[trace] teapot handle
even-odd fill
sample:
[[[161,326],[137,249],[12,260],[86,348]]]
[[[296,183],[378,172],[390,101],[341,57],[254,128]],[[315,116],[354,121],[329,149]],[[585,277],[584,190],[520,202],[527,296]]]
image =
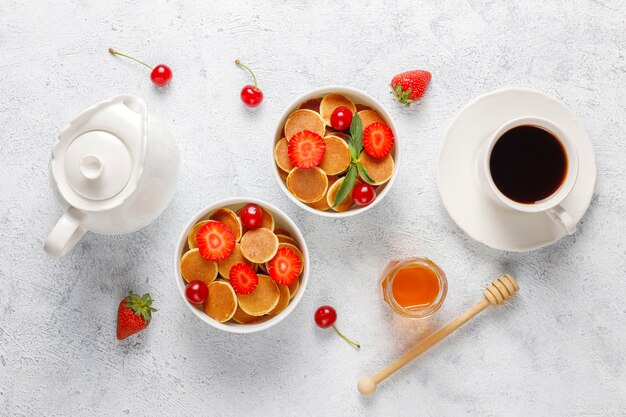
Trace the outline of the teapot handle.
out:
[[[56,258],[61,258],[77,243],[87,230],[82,224],[84,214],[79,210],[74,207],[69,207],[53,228],[48,237],[44,245],[44,251],[49,255]]]

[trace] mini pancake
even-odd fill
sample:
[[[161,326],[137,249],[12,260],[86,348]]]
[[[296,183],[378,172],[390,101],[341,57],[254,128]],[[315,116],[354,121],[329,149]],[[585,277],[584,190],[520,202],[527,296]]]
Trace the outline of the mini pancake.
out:
[[[326,151],[322,160],[318,167],[325,171],[327,175],[336,175],[345,172],[348,168],[351,162],[350,150],[346,141],[336,136],[328,136],[324,138],[326,145]]]
[[[330,205],[328,203],[326,196],[323,197],[323,198],[316,202],[307,204],[311,207],[317,210],[324,211],[325,211],[330,209]],[[334,183],[338,180],[338,176],[328,176],[329,185],[328,186],[329,191],[330,189]]]
[[[237,307],[237,308],[234,315],[233,314],[232,320],[240,324],[249,324],[254,323],[259,321],[263,318],[261,317],[253,316],[248,314],[245,312],[239,307]]]
[[[208,220],[204,220],[195,224],[188,233],[187,240],[189,248],[189,249],[193,249],[198,247],[197,240],[197,238],[196,240],[198,230],[207,223],[210,221]]]
[[[231,210],[227,208],[220,208],[211,214],[210,220],[218,221],[224,223],[233,233],[235,237],[235,241],[237,242],[241,239],[242,235],[242,225],[236,213]]]
[[[356,104],[356,107],[355,105],[357,112],[359,112],[365,110],[371,110],[371,107],[368,106],[363,104]]]
[[[390,153],[382,158],[372,158],[367,152],[363,151],[360,156],[361,162],[368,174],[374,181],[373,185],[378,185],[383,184],[389,180],[392,176],[394,171],[394,161]]]
[[[288,155],[288,143],[286,139],[282,138],[276,143],[274,151],[274,155],[275,161],[278,167],[282,170],[288,172],[292,170],[293,166]]]
[[[280,243],[290,243],[294,245],[296,245],[296,241],[292,238],[289,236],[284,235],[280,234],[278,234],[276,235],[279,241],[279,245],[280,247]]]
[[[322,99],[320,98],[314,98],[308,100],[301,104],[299,108],[302,109],[308,109],[316,112],[319,113],[320,105]]]
[[[271,231],[274,231],[275,225],[275,221],[273,215],[269,211],[262,207],[262,211],[263,215],[262,219],[261,228],[265,228]]]
[[[328,178],[325,172],[318,167],[310,169],[301,169],[296,167],[290,172],[286,183],[289,190],[297,199],[305,203],[310,203],[318,201],[323,198],[326,193],[328,186]]]
[[[387,124],[385,121],[379,114],[372,110],[363,110],[358,112],[359,117],[360,116],[364,128],[375,122],[380,122],[386,124]]]
[[[256,288],[252,293],[247,295],[241,294],[237,294],[238,306],[246,313],[253,316],[263,316],[275,308],[279,301],[280,297],[280,292],[276,283],[267,275],[258,275],[258,284]]]
[[[195,280],[199,280],[208,285],[212,283],[217,276],[218,271],[218,267],[216,262],[204,259],[200,254],[198,248],[195,248],[188,251],[181,257],[180,264],[181,275],[186,282],[189,282]]]
[[[235,313],[238,304],[236,293],[228,282],[218,280],[212,283],[208,287],[208,296],[203,305],[205,313],[210,317],[219,322],[225,322],[231,319]]]
[[[280,296],[277,304],[271,311],[266,314],[273,316],[278,314],[284,310],[289,304],[291,298],[290,296],[289,287],[281,284],[277,284],[279,291]]]
[[[322,100],[320,104],[320,114],[326,125],[331,126],[330,119],[333,112],[337,107],[344,106],[351,110],[352,114],[356,113],[356,108],[354,104],[351,100],[344,96],[340,94],[327,94]]]
[[[250,261],[256,263],[263,263],[272,259],[275,255],[278,249],[279,244],[278,239],[274,233],[271,230],[263,228],[258,228],[247,231],[241,239],[241,251],[244,257]]]
[[[296,279],[290,286],[289,284],[290,298],[290,299],[294,297],[299,288],[300,284],[300,279]]]
[[[242,263],[253,267],[254,264],[244,257],[241,251],[241,243],[236,243],[234,248],[232,252],[229,257],[222,261],[217,262],[218,271],[221,276],[226,279],[230,279],[229,274],[230,270],[234,265]]]
[[[326,136],[335,136],[342,139],[347,141],[349,136],[346,133],[338,131],[334,131],[329,133],[327,132]]]
[[[297,110],[290,115],[285,124],[284,130],[285,134],[285,138],[289,141],[293,135],[304,130],[309,130],[323,137],[325,133],[325,125],[320,115],[314,111],[306,109],[300,109],[302,110]]]
[[[278,172],[281,178],[284,182],[286,182],[289,172],[283,171],[282,169],[278,168]]]
[[[276,226],[274,229],[274,233],[278,235],[283,235],[291,237],[291,233],[285,229],[279,226]]]
[[[345,177],[338,179],[329,189],[327,196],[327,202],[331,208],[335,211],[340,212],[344,212],[349,210],[354,204],[352,196],[352,189],[348,194],[342,202],[336,207],[332,208],[337,193],[343,182]],[[355,186],[359,184],[359,180],[355,181]]]

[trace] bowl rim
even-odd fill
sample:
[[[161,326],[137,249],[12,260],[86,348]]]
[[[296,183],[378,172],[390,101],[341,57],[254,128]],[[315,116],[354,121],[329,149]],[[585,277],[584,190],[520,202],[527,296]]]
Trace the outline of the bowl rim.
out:
[[[390,115],[378,100],[362,90],[351,87],[334,85],[331,85],[311,90],[301,95],[291,102],[281,114],[274,135],[270,152],[274,176],[281,189],[291,201],[301,208],[309,212],[319,216],[331,218],[339,218],[350,217],[364,212],[376,206],[387,194],[395,182],[399,169],[401,161],[401,152],[398,140],[397,130],[394,122]],[[331,210],[325,211],[316,210],[310,207],[293,196],[286,186],[279,174],[279,170],[274,159],[274,149],[276,144],[281,138],[281,130],[288,116],[300,105],[305,101],[328,93],[339,93],[356,96],[360,96],[364,98],[365,104],[371,107],[377,112],[382,114],[385,119],[389,122],[389,126],[393,132],[395,140],[393,152],[394,166],[394,171],[391,177],[377,197],[372,203],[367,206],[349,210],[344,212],[336,212]]]
[[[243,334],[253,333],[268,329],[279,323],[289,315],[300,302],[307,287],[310,269],[310,262],[308,248],[305,240],[300,230],[290,217],[277,207],[265,201],[247,197],[233,197],[219,200],[206,206],[194,214],[186,224],[178,240],[174,255],[174,273],[179,291],[183,301],[196,317],[208,324],[220,330],[232,333]],[[234,205],[248,203],[255,203],[270,211],[282,224],[286,225],[289,231],[300,245],[300,248],[304,258],[304,271],[300,279],[300,286],[297,293],[286,308],[278,314],[260,323],[247,324],[229,323],[221,323],[211,318],[201,310],[193,306],[185,297],[185,289],[186,283],[182,276],[180,269],[180,261],[183,249],[187,243],[187,235],[189,230],[203,217],[217,209]]]

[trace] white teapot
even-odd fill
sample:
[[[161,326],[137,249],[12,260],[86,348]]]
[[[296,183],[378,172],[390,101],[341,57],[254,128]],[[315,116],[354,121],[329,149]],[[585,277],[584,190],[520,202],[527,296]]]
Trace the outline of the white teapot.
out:
[[[120,234],[134,231],[147,225],[157,218],[170,202],[175,192],[180,170],[180,159],[178,150],[169,131],[160,120],[148,115],[146,104],[139,98],[132,96],[119,96],[87,109],[70,123],[59,136],[53,148],[50,166],[52,184],[58,201],[66,210],[47,238],[43,249],[51,256],[59,258],[65,255],[87,231],[105,234]]]

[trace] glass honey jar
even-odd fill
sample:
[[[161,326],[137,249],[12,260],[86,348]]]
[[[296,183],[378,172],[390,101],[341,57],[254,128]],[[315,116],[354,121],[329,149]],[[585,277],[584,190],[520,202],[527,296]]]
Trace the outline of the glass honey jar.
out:
[[[428,258],[414,257],[401,260],[395,260],[390,262],[383,274],[381,284],[383,295],[383,300],[397,313],[408,318],[425,318],[437,311],[441,306],[447,294],[447,280],[443,270]]]

